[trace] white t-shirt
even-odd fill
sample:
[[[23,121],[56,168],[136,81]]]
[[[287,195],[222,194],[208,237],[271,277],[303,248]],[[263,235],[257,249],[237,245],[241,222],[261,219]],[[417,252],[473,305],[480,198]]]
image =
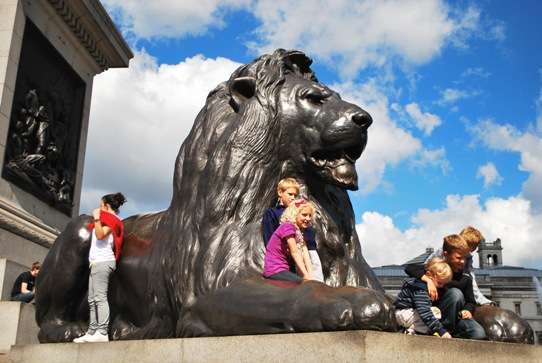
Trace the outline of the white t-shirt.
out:
[[[95,230],[93,230],[92,235],[91,246],[89,254],[89,262],[96,262],[115,261],[115,258],[113,250],[113,245],[114,241],[112,233],[110,233],[102,240],[100,240],[96,237]]]

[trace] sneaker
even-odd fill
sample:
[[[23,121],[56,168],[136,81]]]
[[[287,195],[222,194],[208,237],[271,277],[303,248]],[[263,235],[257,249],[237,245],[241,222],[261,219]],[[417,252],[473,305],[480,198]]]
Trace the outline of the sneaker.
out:
[[[108,342],[109,340],[108,335],[106,334],[102,334],[98,332],[97,332],[93,335],[92,335],[88,338],[87,338],[86,342]]]
[[[88,339],[92,337],[93,335],[86,333],[86,334],[77,338],[73,339],[73,342],[76,343],[84,343],[89,341]]]
[[[409,328],[405,330],[405,334],[410,335],[416,335],[416,331],[413,328]]]

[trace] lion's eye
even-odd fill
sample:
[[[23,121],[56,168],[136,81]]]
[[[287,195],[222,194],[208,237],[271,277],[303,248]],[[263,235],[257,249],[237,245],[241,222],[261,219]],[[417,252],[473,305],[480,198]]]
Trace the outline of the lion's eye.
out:
[[[303,98],[307,99],[310,103],[317,105],[321,105],[323,104],[325,99],[326,99],[326,95],[323,94],[318,92],[309,92],[311,91],[307,92],[303,95]]]

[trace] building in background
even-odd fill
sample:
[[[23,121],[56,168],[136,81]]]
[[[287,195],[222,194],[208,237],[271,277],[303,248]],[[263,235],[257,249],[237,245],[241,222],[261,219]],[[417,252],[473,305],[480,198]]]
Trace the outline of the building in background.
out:
[[[478,251],[480,267],[473,270],[478,285],[483,294],[502,308],[516,312],[530,324],[535,332],[535,340],[537,344],[542,344],[542,270],[503,265],[503,257],[501,239],[491,242],[484,242],[480,244]],[[404,266],[408,264],[423,263],[432,252],[434,248],[427,248],[425,252],[401,265],[392,265],[377,267],[373,269],[386,292],[396,297],[401,288],[403,281],[407,276],[404,271]]]

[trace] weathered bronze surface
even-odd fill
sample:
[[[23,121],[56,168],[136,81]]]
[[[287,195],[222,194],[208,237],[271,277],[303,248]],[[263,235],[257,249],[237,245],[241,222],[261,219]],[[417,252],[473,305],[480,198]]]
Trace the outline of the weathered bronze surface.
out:
[[[76,172],[82,113],[85,90],[85,83],[33,24],[27,18],[20,57],[8,136],[8,140],[2,176],[66,214],[71,215]]]
[[[111,280],[109,298],[112,311],[110,334],[113,339],[131,339],[292,332],[352,329],[397,330],[392,302],[383,292],[374,274],[363,258],[347,189],[357,189],[357,176],[354,164],[366,147],[368,127],[373,123],[369,114],[357,106],[342,100],[338,94],[319,82],[310,68],[311,61],[303,52],[279,50],[237,69],[227,81],[217,86],[209,95],[178,155],[175,167],[173,197],[169,208],[163,212],[134,216],[125,220],[126,234],[120,263]],[[37,284],[37,320],[40,327],[39,339],[43,342],[70,341],[84,332],[89,317],[85,294],[88,275],[87,261],[90,237],[84,226],[91,218],[82,216],[72,221],[59,237],[44,262]],[[261,223],[263,212],[275,203],[277,182],[284,177],[295,177],[302,186],[302,194],[317,206],[314,224],[326,285],[318,282],[292,283],[261,278],[264,252]]]

